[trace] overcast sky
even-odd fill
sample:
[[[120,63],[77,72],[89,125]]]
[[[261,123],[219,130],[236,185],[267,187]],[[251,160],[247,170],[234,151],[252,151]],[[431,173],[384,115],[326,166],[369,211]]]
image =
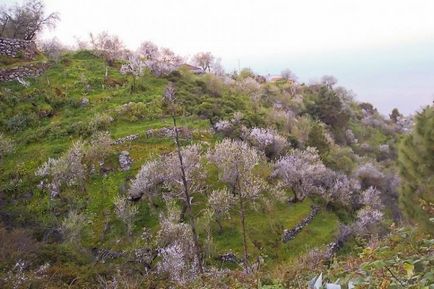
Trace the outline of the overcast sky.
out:
[[[395,106],[405,113],[410,113],[434,100],[434,0],[428,0],[254,0],[154,0],[150,1],[126,0],[119,1],[105,0],[46,0],[48,10],[60,12],[61,20],[56,30],[45,35],[58,37],[63,43],[74,44],[74,37],[86,39],[89,32],[96,33],[104,30],[120,36],[129,48],[135,49],[143,40],[150,40],[161,46],[168,47],[183,56],[189,56],[199,51],[209,51],[221,58],[226,70],[238,69],[238,61],[242,67],[249,67],[261,74],[276,74],[288,67],[304,82],[328,74],[336,75],[341,85],[353,90],[360,101],[370,101],[386,114]]]

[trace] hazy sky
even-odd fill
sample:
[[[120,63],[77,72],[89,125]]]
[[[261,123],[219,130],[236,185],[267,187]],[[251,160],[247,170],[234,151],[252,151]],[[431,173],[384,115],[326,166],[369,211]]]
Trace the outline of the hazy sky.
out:
[[[370,101],[385,113],[397,106],[402,112],[411,113],[422,105],[432,103],[434,91],[434,0],[428,0],[254,0],[124,0],[120,1],[104,0],[46,0],[48,10],[61,12],[61,21],[56,29],[47,35],[56,35],[63,43],[74,44],[74,36],[86,39],[89,32],[99,32],[103,30],[119,35],[130,48],[135,48],[144,40],[150,40],[161,46],[168,47],[183,56],[189,56],[199,51],[210,51],[215,55],[222,58],[222,63],[228,71],[238,68],[238,60],[242,67],[249,67],[261,74],[276,74],[288,67],[298,75],[301,81],[308,81],[326,74],[336,75],[341,85],[353,90],[360,101]],[[0,0],[0,2],[14,2],[10,0]]]

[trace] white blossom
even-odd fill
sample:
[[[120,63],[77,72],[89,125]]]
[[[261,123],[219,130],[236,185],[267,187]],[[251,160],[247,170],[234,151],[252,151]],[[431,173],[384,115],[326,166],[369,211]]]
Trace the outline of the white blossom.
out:
[[[168,274],[170,279],[183,284],[193,279],[197,275],[198,263],[194,250],[193,234],[190,225],[185,223],[179,223],[179,210],[176,210],[171,203],[168,203],[168,213],[160,215],[160,229],[158,235],[158,242],[161,247],[159,254],[160,260],[157,266],[157,270],[160,274],[163,273]]]
[[[82,164],[84,152],[84,143],[77,140],[67,152],[57,159],[49,158],[48,161],[38,168],[36,172],[36,176],[44,177],[49,183],[48,187],[52,189],[52,197],[56,196],[59,192],[61,186],[66,185],[66,186],[81,185],[86,177],[86,171],[83,162]]]
[[[380,197],[381,193],[380,191],[375,188],[372,186],[362,192],[361,195],[361,201],[360,199],[361,204],[377,209],[381,209],[383,207],[382,202]]]
[[[381,187],[385,176],[376,166],[371,163],[365,163],[357,168],[356,173],[355,171],[355,176],[360,179],[364,188],[371,186],[377,187]]]
[[[163,182],[165,178],[164,174],[163,167],[161,160],[153,160],[146,163],[142,166],[135,179],[131,182],[129,191],[128,193],[131,198],[136,199],[140,198],[144,195],[149,198],[155,195],[157,186]]]
[[[327,169],[321,161],[317,151],[315,148],[308,147],[306,150],[295,150],[290,154],[280,158],[275,164],[274,167],[273,175],[280,178],[283,184],[287,187],[292,188],[295,194],[295,200],[301,200],[308,195],[314,193],[319,193],[321,189],[321,185],[318,185],[322,177],[327,171]]]
[[[133,76],[137,78],[137,77],[142,76],[146,67],[145,63],[144,63],[140,57],[136,55],[129,56],[128,63],[122,65],[120,70],[121,74],[133,75]]]
[[[256,147],[260,150],[264,152],[268,157],[273,158],[279,156],[288,145],[288,144],[285,138],[277,133],[276,131],[271,129],[257,128],[253,128],[250,132],[248,139],[252,145]]]
[[[241,141],[226,139],[216,145],[215,148],[208,153],[208,159],[217,166],[219,170],[219,178],[225,183],[232,187],[236,186],[240,181],[242,186],[239,188],[242,194],[249,194],[253,197],[258,194],[259,189],[255,186],[256,182],[252,174],[252,171],[257,164],[261,161],[261,155],[253,148],[246,143]]]
[[[222,229],[221,225],[220,220],[226,217],[229,217],[229,211],[235,203],[236,201],[235,197],[229,192],[227,188],[212,191],[208,199],[208,204],[211,210],[213,216],[217,222],[221,230]]]

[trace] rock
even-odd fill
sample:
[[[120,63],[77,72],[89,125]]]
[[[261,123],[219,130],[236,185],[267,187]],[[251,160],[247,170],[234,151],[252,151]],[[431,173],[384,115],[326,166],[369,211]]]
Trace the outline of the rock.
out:
[[[239,263],[240,261],[234,253],[230,252],[223,254],[218,257],[219,260],[223,262],[232,263]]]
[[[85,107],[89,105],[89,99],[85,97],[83,97],[80,102],[80,105],[83,107]]]
[[[156,129],[150,129],[146,131],[146,136],[149,137],[161,137],[161,138],[165,137],[172,138],[175,136],[175,132],[173,127],[162,127],[164,128]],[[179,138],[186,139],[190,139],[192,138],[192,134],[191,130],[185,127],[177,127]]]
[[[137,134],[132,134],[134,135],[129,135],[125,137],[117,139],[114,142],[114,144],[119,145],[117,144],[122,144],[126,142],[130,142],[135,140],[139,137],[138,136]]]
[[[133,161],[132,160],[129,155],[129,152],[127,151],[122,151],[119,156],[119,163],[122,171],[128,171],[131,167]]]
[[[43,234],[43,241],[49,243],[59,243],[63,241],[64,239],[64,237],[62,233],[59,229],[53,228],[49,229],[47,229]]]

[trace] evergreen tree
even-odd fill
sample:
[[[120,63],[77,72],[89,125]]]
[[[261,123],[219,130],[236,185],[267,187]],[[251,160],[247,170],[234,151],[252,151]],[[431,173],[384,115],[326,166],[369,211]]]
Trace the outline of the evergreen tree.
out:
[[[434,233],[434,225],[428,220],[434,216],[434,106],[426,108],[416,116],[416,122],[412,133],[404,137],[399,146],[399,156],[398,158],[402,180],[400,200],[409,217],[425,226],[430,233]]]

